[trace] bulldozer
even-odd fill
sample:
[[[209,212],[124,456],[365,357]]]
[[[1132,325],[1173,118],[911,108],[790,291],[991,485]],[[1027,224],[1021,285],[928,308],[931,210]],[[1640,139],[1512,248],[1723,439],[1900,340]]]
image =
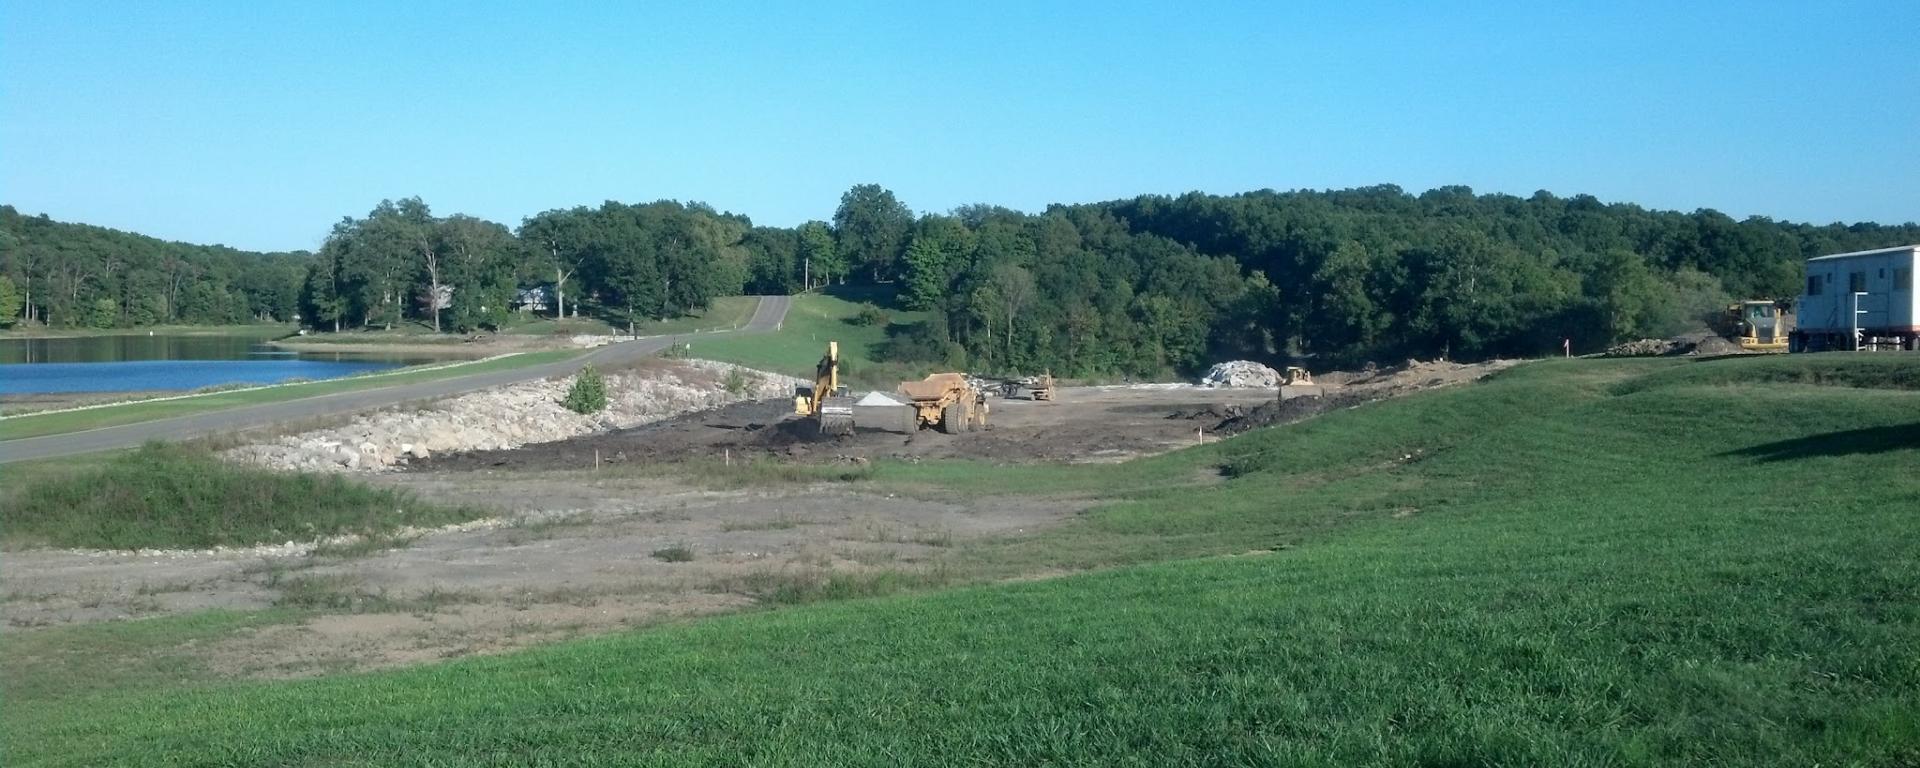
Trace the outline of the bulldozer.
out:
[[[817,421],[820,434],[829,435],[851,435],[855,430],[853,400],[847,388],[839,384],[839,359],[837,342],[829,341],[825,354],[817,364],[813,386],[801,386],[796,389],[795,414],[813,418]]]
[[[1731,305],[1717,318],[1713,330],[1747,352],[1787,352],[1789,345],[1789,338],[1794,327],[1794,316],[1790,304],[1768,300],[1746,300]]]
[[[987,425],[988,408],[984,393],[970,385],[965,375],[958,373],[935,373],[920,381],[902,382],[896,391],[907,398],[916,412],[915,420],[918,429],[935,428],[944,433],[953,434],[982,428]]]

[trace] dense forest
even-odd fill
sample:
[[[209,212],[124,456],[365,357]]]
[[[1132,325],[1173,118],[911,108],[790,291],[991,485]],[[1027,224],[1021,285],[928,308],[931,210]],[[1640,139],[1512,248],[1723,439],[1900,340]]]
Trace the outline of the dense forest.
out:
[[[926,320],[894,325],[880,358],[982,371],[1144,375],[1191,371],[1221,357],[1311,358],[1340,364],[1407,357],[1529,355],[1558,351],[1564,338],[1583,352],[1623,339],[1685,331],[1734,298],[1790,298],[1798,294],[1802,260],[1820,254],[1920,242],[1920,225],[1806,225],[1702,211],[1684,214],[1540,192],[1525,198],[1449,186],[1414,195],[1392,186],[1340,190],[1142,197],[1026,213],[981,204],[922,216],[879,185],[859,185],[845,193],[832,219],[789,228],[756,226],[745,216],[673,201],[550,210],[509,226],[464,215],[436,216],[422,199],[383,201],[365,216],[340,220],[317,254],[258,254],[174,243],[0,210],[0,309],[10,318],[57,325],[108,327],[294,318],[324,330],[386,328],[408,320],[453,333],[498,328],[516,308],[551,316],[593,316],[623,327],[700,310],[718,295],[804,291],[837,285],[884,285]]]
[[[308,268],[307,253],[251,253],[220,246],[189,245],[89,225],[58,222],[43,216],[22,216],[11,206],[0,206],[0,325],[27,323],[66,327],[118,328],[164,324],[228,324],[258,321],[289,321],[297,310],[299,288]]]

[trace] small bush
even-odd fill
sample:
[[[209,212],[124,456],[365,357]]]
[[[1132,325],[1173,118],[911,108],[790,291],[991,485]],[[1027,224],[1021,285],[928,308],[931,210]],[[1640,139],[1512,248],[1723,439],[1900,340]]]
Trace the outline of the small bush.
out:
[[[695,558],[692,550],[685,546],[677,545],[653,551],[650,556],[662,561],[672,563],[690,562]]]
[[[736,367],[728,370],[723,382],[723,386],[728,393],[737,396],[743,396],[752,390],[758,387],[759,383],[758,377],[747,374],[743,369]]]
[[[847,320],[849,324],[857,326],[877,326],[884,327],[890,324],[891,319],[888,313],[872,303],[863,303],[855,315]]]
[[[564,407],[583,415],[595,413],[605,409],[607,405],[607,398],[604,377],[590,365],[581,369],[562,403]]]

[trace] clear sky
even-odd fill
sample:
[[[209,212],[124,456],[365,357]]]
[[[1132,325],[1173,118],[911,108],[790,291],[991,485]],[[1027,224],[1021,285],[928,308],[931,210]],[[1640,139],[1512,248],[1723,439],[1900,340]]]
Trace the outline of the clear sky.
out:
[[[1452,183],[1522,195],[1541,189],[1682,210],[1704,208],[1806,222],[1920,220],[1920,2],[1553,2],[963,3],[928,11],[919,4],[344,2],[108,3],[11,1],[0,7],[0,199],[25,211],[183,240],[271,250],[314,248],[339,217],[364,215],[380,198],[421,195],[441,214],[465,212],[513,224],[538,210],[604,201],[699,200],[779,226],[827,216],[853,183],[881,182],[919,212],[983,201],[1027,210],[1141,194],[1397,184],[1414,191]]]

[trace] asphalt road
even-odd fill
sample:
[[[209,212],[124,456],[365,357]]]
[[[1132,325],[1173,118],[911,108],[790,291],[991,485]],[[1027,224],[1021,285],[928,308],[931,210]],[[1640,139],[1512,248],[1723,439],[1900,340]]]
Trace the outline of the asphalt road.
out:
[[[732,331],[652,337],[608,345],[568,360],[515,369],[480,373],[466,376],[288,400],[57,435],[0,441],[0,463],[54,458],[140,445],[151,440],[176,440],[216,433],[257,428],[274,424],[366,411],[413,401],[441,398],[513,383],[570,374],[589,362],[606,368],[637,361],[676,343],[720,336],[766,332],[778,328],[789,308],[790,296],[763,296],[746,326]]]

